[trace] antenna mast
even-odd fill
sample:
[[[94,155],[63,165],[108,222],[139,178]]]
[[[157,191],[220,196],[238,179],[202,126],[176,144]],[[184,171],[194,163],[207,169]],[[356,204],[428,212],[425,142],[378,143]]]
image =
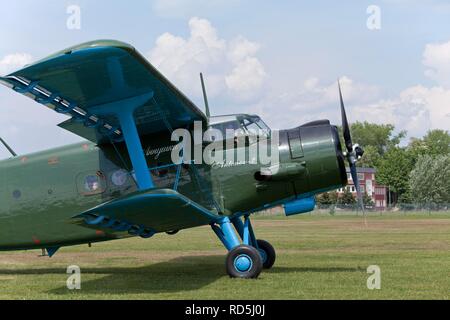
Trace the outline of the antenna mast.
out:
[[[204,74],[200,73],[200,76],[202,88],[204,100],[205,106],[205,110],[207,118],[210,118],[210,113],[208,101],[207,96],[204,80],[203,75]]]
[[[18,156],[17,155],[11,147],[0,137],[0,141],[12,155],[14,157]]]

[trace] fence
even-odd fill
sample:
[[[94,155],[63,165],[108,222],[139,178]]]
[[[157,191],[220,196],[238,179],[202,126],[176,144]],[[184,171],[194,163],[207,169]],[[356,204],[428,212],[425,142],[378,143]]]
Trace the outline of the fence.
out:
[[[431,203],[427,204],[398,204],[394,206],[380,208],[376,208],[373,206],[365,206],[365,210],[364,214],[368,216],[399,215],[422,215],[426,216],[439,215],[445,215],[450,217],[450,204],[436,204]],[[356,204],[346,205],[339,204],[331,205],[317,204],[315,210],[308,213],[304,213],[303,215],[312,215],[345,216],[343,215],[352,216],[362,216],[363,214],[360,207]],[[276,207],[259,212],[258,215],[264,216],[269,215],[284,215],[284,210],[282,206]]]

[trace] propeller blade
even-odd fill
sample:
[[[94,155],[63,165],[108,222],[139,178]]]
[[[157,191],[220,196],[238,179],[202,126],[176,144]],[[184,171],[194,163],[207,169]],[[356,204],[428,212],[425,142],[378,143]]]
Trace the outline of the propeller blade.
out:
[[[347,118],[341,88],[340,81],[338,80],[339,93],[340,99],[341,111],[342,123],[342,127],[345,144],[346,147],[348,152],[352,152],[353,150],[352,137],[351,139],[350,129]]]
[[[356,165],[355,163],[350,163],[350,168],[352,179],[356,189],[357,193],[357,197],[358,205],[361,209],[364,215],[365,215],[364,205],[363,200],[363,198],[359,182]]]

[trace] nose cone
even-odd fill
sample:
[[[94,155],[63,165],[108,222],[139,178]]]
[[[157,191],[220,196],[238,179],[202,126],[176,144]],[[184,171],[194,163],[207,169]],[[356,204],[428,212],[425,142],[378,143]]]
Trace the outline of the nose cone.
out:
[[[364,154],[364,149],[360,146],[356,144],[355,146],[354,144],[354,150],[356,158],[357,159],[361,159]]]

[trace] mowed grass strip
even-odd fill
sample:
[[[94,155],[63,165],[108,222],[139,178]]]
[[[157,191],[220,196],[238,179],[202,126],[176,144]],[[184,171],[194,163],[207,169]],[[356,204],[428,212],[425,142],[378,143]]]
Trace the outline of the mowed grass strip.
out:
[[[395,215],[369,216],[365,225],[362,217],[348,216],[304,215],[288,218],[277,216],[256,217],[253,222],[257,237],[271,242],[277,250],[277,260],[273,269],[263,272],[257,280],[230,279],[225,272],[224,261],[226,252],[209,227],[185,230],[174,236],[162,234],[147,240],[135,238],[95,244],[90,248],[86,245],[61,249],[53,258],[39,257],[40,251],[12,252],[0,252],[0,299],[450,299],[450,215]],[[78,265],[81,269],[81,290],[68,290],[66,286],[66,268],[70,265]],[[381,290],[369,290],[366,284],[368,276],[367,271],[368,265],[378,265],[381,269]]]

